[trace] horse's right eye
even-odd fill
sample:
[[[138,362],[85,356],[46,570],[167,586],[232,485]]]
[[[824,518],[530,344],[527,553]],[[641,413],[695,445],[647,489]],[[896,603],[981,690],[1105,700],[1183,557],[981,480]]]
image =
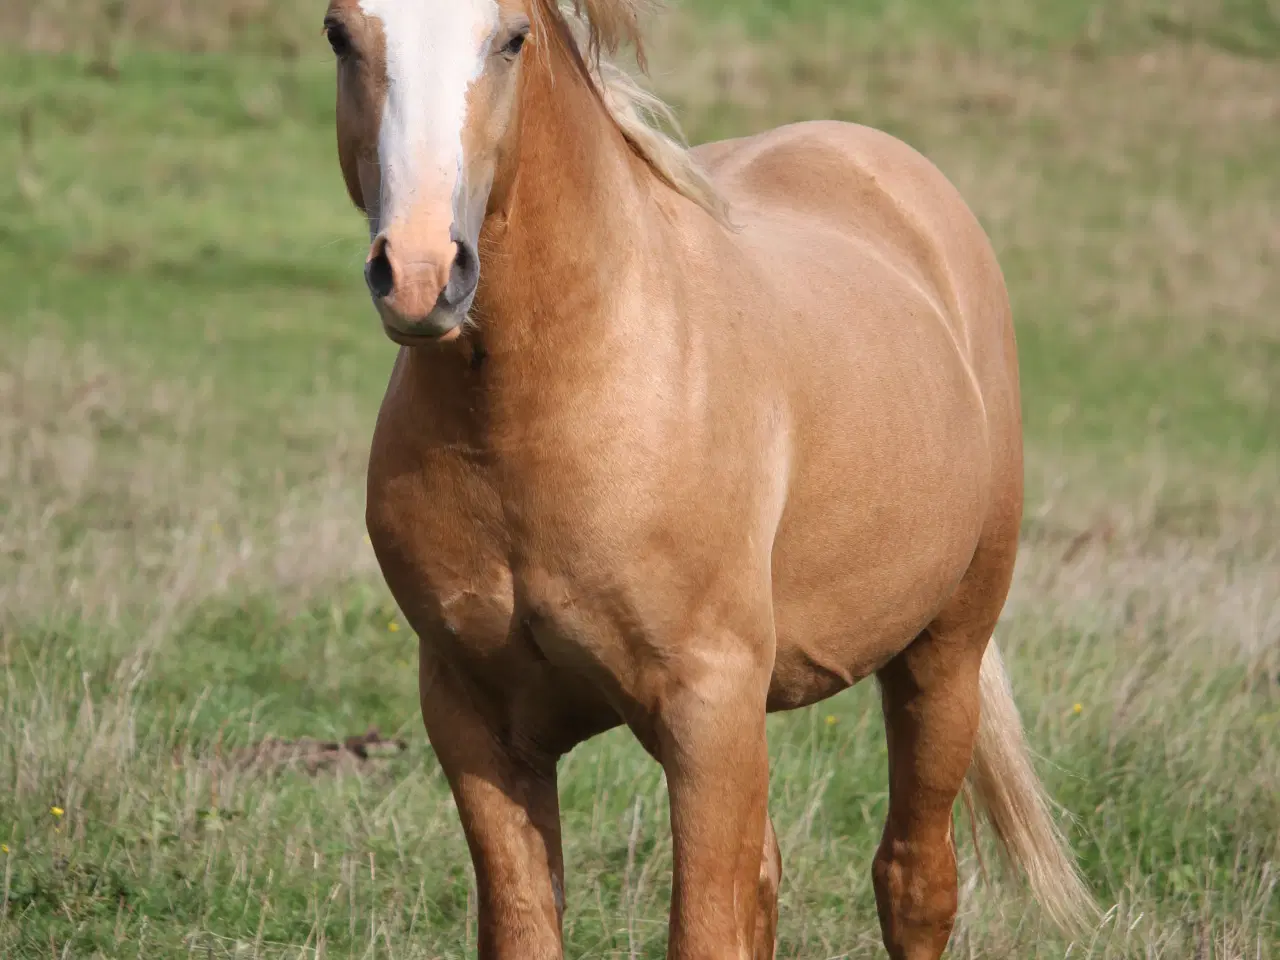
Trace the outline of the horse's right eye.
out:
[[[324,28],[327,39],[335,55],[343,59],[352,53],[352,46],[350,36],[345,27],[341,23],[331,20],[325,22]]]

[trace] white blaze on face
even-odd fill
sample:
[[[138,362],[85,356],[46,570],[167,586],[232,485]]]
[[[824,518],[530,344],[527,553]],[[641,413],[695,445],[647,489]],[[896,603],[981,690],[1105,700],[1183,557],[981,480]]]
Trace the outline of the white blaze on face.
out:
[[[468,88],[482,73],[490,40],[498,25],[499,11],[495,0],[360,0],[361,11],[381,22],[385,39],[387,92],[379,136],[381,183],[379,214],[382,229],[410,215],[414,209],[424,204],[452,204],[462,180],[463,140]]]

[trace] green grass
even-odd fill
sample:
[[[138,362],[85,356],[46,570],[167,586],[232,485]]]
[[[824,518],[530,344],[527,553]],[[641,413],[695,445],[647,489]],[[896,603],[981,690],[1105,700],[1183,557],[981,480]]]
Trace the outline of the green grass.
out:
[[[414,640],[384,589],[362,532],[363,456],[392,356],[362,293],[363,225],[347,204],[333,154],[331,71],[309,3],[203,5],[137,0],[109,18],[69,15],[70,5],[7,5],[0,22],[15,40],[0,65],[0,716],[0,956],[464,956],[474,952],[474,897],[466,845],[417,718]],[[968,197],[995,241],[1015,305],[1025,399],[1030,497],[1018,578],[999,635],[1046,784],[1072,815],[1067,829],[1108,918],[1070,957],[1280,957],[1280,553],[1280,236],[1280,40],[1274,6],[1248,0],[1035,4],[1020,0],[860,3],[693,0],[654,29],[654,78],[696,141],[817,115],[884,126],[932,156]],[[773,809],[786,859],[780,957],[881,956],[868,868],[886,806],[883,733],[870,685],[771,723]],[[560,767],[570,885],[568,955],[662,957],[671,850],[660,770],[617,732],[575,750]],[[1064,957],[1015,882],[982,881],[969,843],[955,956]],[[243,770],[232,759],[267,735],[339,739],[373,725],[410,746],[360,775]]]

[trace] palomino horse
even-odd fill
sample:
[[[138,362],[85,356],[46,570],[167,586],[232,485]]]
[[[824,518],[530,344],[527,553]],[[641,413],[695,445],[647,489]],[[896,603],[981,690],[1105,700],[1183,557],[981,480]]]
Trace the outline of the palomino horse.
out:
[[[1014,338],[1003,277],[981,227],[940,172],[901,142],[862,126],[810,122],[687,152],[640,118],[660,106],[599,54],[638,40],[636,0],[585,0],[582,20],[548,0],[332,0],[325,25],[338,59],[337,134],[342,169],[351,197],[371,222],[366,278],[386,334],[401,347],[377,422],[368,477],[367,525],[388,586],[420,639],[420,702],[429,738],[452,787],[477,874],[481,958],[559,958],[564,890],[555,762],[577,743],[624,722],[664,768],[670,794],[674,871],[668,955],[678,958],[772,957],[781,861],[767,806],[766,713],[814,704],[874,673],[880,684],[890,757],[890,811],[872,871],[884,941],[892,958],[934,960],[945,950],[958,904],[951,810],[967,778],[1006,849],[1053,918],[1068,923],[1090,905],[1032,769],[992,635],[1013,571],[1022,503],[1021,427]]]

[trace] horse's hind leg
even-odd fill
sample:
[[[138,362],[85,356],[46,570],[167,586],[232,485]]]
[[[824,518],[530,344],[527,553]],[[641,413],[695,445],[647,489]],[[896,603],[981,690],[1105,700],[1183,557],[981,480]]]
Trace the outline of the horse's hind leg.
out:
[[[933,621],[911,644],[878,672],[888,747],[890,799],[889,812],[873,868],[873,880],[884,942],[892,960],[938,960],[945,949],[954,925],[958,896],[952,811],[970,768],[979,729],[982,661],[1011,584],[1017,551],[1021,509],[1021,470],[1008,474],[1005,487],[995,499],[976,551],[958,587]]]
[[[765,840],[761,860],[758,893],[758,910],[754,938],[753,960],[774,960],[776,947],[776,936],[778,917],[778,898],[782,866],[780,849],[771,819],[767,819],[765,826]]]
[[[957,877],[952,832],[952,809],[968,770],[979,723],[979,674],[982,646],[968,650],[927,631],[879,673],[889,753],[890,810],[872,870],[884,943],[892,960],[939,960],[949,939],[957,907]]]

